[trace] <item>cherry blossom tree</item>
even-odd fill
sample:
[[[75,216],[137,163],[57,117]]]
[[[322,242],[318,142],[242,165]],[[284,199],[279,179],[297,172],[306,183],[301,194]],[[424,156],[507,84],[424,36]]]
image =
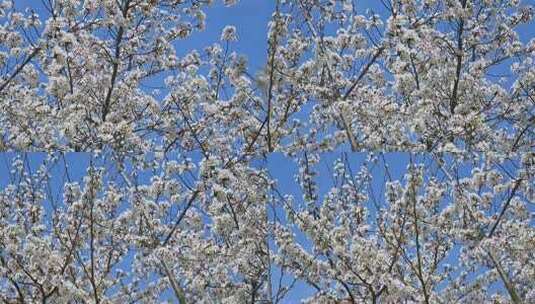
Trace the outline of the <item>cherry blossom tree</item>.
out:
[[[89,160],[84,174],[75,178],[71,170],[73,154],[46,154],[40,165],[30,165],[32,154],[17,154],[9,160],[9,181],[1,192],[1,293],[3,302],[71,302],[76,303],[159,302],[169,299],[183,303],[284,303],[292,292],[300,292],[296,284],[301,282],[314,295],[306,300],[311,303],[411,302],[438,303],[482,301],[524,303],[533,299],[533,248],[534,154],[524,154],[515,159],[488,155],[463,160],[452,154],[402,154],[409,160],[403,174],[396,176],[389,170],[388,154],[368,154],[366,160],[357,166],[345,152],[332,165],[332,187],[322,194],[314,178],[320,162],[312,156],[295,158],[299,169],[294,172],[301,197],[280,191],[277,181],[266,168],[223,164],[213,159],[202,160],[197,165],[189,158],[149,159],[129,167],[100,155],[85,155]]]
[[[292,225],[278,224],[275,233],[279,252],[285,257],[279,261],[317,290],[312,303],[338,303],[345,298],[350,303],[400,303],[507,302],[518,303],[529,302],[533,297],[532,265],[529,261],[533,255],[533,232],[531,211],[533,200],[533,156],[525,155],[514,173],[504,168],[509,161],[488,157],[475,161],[466,177],[462,177],[463,163],[441,155],[431,159],[411,154],[405,175],[399,179],[392,178],[383,156],[370,155],[367,162],[354,173],[347,156],[337,159],[333,168],[333,186],[322,199],[307,193],[312,187],[304,183],[304,205],[286,199],[286,216]],[[385,173],[384,192],[382,197],[371,190],[377,167]],[[492,292],[493,284],[499,284],[507,292],[503,294]],[[303,238],[296,237],[296,229],[306,235],[307,244],[303,244]],[[510,247],[512,243],[518,244],[516,251]],[[304,176],[309,175],[306,170],[301,170]]]
[[[522,29],[532,25],[535,12],[529,1],[507,0],[379,0],[374,5],[356,0],[275,0],[267,28],[264,68],[252,69],[245,54],[239,54],[240,28],[232,25],[223,27],[218,41],[206,41],[205,49],[182,50],[189,37],[204,30],[211,0],[41,0],[22,8],[13,0],[0,0],[0,148],[5,165],[0,173],[0,300],[4,303],[294,303],[530,303],[535,300],[535,178],[535,31],[521,35]],[[277,175],[269,165],[273,155],[281,155],[293,164]],[[219,1],[230,9],[238,1]],[[280,182],[292,179],[291,190]],[[404,168],[392,170],[395,162]]]
[[[531,22],[534,8],[515,1],[382,1],[382,12],[368,11],[353,1],[277,1],[267,35],[266,67],[253,78],[245,57],[231,50],[239,41],[234,27],[224,28],[220,42],[182,57],[177,56],[177,41],[205,28],[204,8],[212,1],[74,1],[44,0],[40,16],[32,6],[21,12],[11,2],[4,0],[1,5],[1,47],[2,145],[5,150],[50,150],[89,151],[107,148],[117,151],[151,151],[175,148],[177,143],[194,141],[192,146],[200,150],[207,133],[218,128],[200,127],[215,124],[229,131],[227,137],[237,137],[251,151],[282,151],[295,145],[294,137],[309,138],[330,149],[347,144],[354,151],[374,149],[432,151],[528,151],[533,148],[533,72],[534,40],[522,41],[515,29]],[[159,95],[142,87],[153,79],[170,76]],[[304,115],[309,119],[305,122],[293,120]],[[494,74],[510,74],[501,80]]]

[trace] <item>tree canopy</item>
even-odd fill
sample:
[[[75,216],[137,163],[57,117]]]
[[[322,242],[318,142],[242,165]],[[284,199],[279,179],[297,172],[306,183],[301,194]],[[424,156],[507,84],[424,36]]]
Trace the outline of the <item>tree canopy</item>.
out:
[[[252,68],[246,55],[239,53],[240,28],[233,25],[223,27],[219,39],[183,54],[182,43],[205,29],[212,0],[42,0],[21,5],[14,0],[0,0],[0,149],[4,161],[0,181],[0,301],[7,303],[270,303],[456,303],[530,303],[535,300],[535,34],[531,1],[505,0],[379,0],[379,12],[356,0],[275,0],[265,34],[266,46],[261,70]],[[273,171],[273,156],[286,158],[292,165]],[[230,12],[239,1],[224,0]]]

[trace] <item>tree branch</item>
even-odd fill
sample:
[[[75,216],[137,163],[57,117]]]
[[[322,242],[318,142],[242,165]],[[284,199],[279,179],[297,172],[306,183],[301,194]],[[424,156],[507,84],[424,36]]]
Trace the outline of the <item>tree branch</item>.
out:
[[[0,92],[2,92],[10,83],[24,68],[38,53],[41,49],[40,47],[36,47],[26,58],[15,70],[0,86]]]

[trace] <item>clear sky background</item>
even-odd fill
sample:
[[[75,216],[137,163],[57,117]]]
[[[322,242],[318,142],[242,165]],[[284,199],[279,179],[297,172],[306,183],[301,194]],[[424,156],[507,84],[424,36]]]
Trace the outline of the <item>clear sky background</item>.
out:
[[[214,0],[215,4],[207,10],[207,27],[205,31],[200,33],[196,32],[190,38],[176,42],[176,48],[180,56],[194,49],[202,49],[219,40],[221,31],[225,25],[236,25],[239,41],[232,46],[232,50],[247,56],[249,60],[249,71],[253,74],[265,64],[267,56],[267,25],[273,11],[275,1],[267,0],[241,0],[238,5],[229,8],[224,6],[221,0]],[[299,188],[294,178],[297,171],[296,163],[280,154],[272,154],[264,161],[258,162],[258,166],[265,166],[278,181],[279,187],[282,193],[292,194],[297,198],[301,198],[301,193],[295,190]],[[72,180],[79,180],[84,174],[89,163],[90,155],[86,153],[73,153],[66,156]],[[324,194],[330,188],[332,181],[327,166],[331,167],[334,160],[339,157],[340,153],[325,154],[321,166],[321,170],[317,180],[320,187],[320,193]],[[409,156],[400,152],[386,155],[393,178],[400,178],[405,171]],[[0,187],[4,187],[9,181],[8,169],[14,154],[8,153],[3,153],[0,158]],[[294,303],[311,294],[311,290],[303,284],[298,284],[296,289],[290,295],[284,303]],[[15,0],[15,4],[19,8],[31,7],[38,11],[42,11],[42,5],[40,0]],[[535,36],[534,24],[519,27],[519,32],[522,40],[527,41]],[[372,0],[357,1],[357,9],[363,9],[373,7],[378,13],[382,9],[378,1]],[[46,155],[40,153],[27,154],[30,165],[34,171]],[[377,181],[373,186],[378,195],[382,194],[384,172],[378,170],[374,173]],[[53,171],[52,182],[58,186],[63,183],[65,176],[61,170]],[[365,159],[366,155],[361,153],[349,154],[355,168]],[[525,0],[524,3],[535,5],[535,0]],[[502,72],[508,73],[508,69]]]

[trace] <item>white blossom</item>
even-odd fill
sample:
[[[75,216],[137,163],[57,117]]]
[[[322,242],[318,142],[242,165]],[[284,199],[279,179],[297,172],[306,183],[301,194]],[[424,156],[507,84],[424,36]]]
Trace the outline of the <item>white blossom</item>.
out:
[[[237,41],[236,27],[228,25],[223,28],[220,39],[222,41]]]

